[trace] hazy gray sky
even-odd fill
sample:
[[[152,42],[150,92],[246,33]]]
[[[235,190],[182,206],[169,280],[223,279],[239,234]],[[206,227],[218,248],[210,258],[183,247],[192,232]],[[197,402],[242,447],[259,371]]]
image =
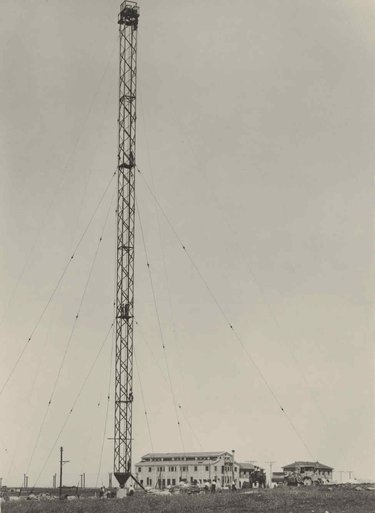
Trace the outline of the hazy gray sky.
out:
[[[373,464],[374,399],[374,356],[371,328],[372,295],[374,80],[374,4],[369,0],[190,0],[142,0],[139,31],[137,163],[240,338],[309,448],[310,454],[296,435],[226,322],[152,199],[141,177],[137,177],[137,196],[153,278],[186,450],[235,450],[238,460],[277,461],[275,468],[298,459],[316,459],[337,469],[354,470],[357,476],[375,476]],[[118,83],[118,1],[96,0],[2,0],[0,8],[1,79],[0,84],[1,141],[0,152],[0,286],[0,387],[5,380],[38,319],[116,166]],[[27,468],[33,485],[43,466],[85,376],[111,324],[113,308],[115,237],[113,182],[71,265],[0,399],[0,476],[20,485]],[[147,451],[182,451],[169,387],[141,237],[137,220],[135,347],[153,443],[148,437],[139,379],[135,372],[134,462]],[[77,483],[83,471],[89,485],[95,484],[104,430],[111,346],[110,337],[38,482],[49,484],[58,468],[58,446],[65,445],[67,483]],[[111,213],[39,443],[31,456],[76,314],[108,209]],[[112,464],[113,405],[112,388],[101,472],[105,483]]]

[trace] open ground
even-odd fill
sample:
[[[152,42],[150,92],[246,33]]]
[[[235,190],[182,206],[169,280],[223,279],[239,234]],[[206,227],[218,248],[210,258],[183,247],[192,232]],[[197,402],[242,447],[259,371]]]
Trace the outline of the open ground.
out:
[[[165,496],[154,496],[137,494],[133,497],[120,500],[83,499],[72,501],[58,501],[46,502],[22,501],[4,503],[2,513],[112,513],[128,512],[129,513],[211,513],[215,512],[236,513],[248,512],[259,513],[375,513],[375,491],[371,490],[339,487],[331,488],[317,488],[285,488],[281,489],[253,491],[246,493],[225,493],[213,495],[209,494]]]

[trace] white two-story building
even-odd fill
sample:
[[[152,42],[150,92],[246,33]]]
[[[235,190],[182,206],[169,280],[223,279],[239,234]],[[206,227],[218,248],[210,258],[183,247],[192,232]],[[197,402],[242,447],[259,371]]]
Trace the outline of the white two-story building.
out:
[[[238,487],[239,481],[239,465],[234,460],[232,453],[224,451],[217,452],[197,452],[175,453],[150,453],[143,456],[140,462],[136,464],[135,469],[136,477],[143,486],[148,487],[165,488],[183,482],[192,484],[197,483],[201,484],[207,481],[211,482],[215,481],[222,486],[230,485],[234,481]]]

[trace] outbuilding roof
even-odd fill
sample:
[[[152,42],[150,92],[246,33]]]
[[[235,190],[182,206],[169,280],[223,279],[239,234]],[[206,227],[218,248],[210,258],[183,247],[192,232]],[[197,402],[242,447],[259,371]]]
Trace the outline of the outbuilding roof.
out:
[[[254,470],[255,468],[255,466],[251,463],[245,463],[247,462],[241,463],[240,461],[239,466],[241,470]]]
[[[326,465],[322,464],[318,462],[296,461],[295,462],[290,464],[283,467],[282,466],[283,470],[292,470],[296,468],[297,467],[310,467],[319,469],[332,470],[333,470],[333,468]]]

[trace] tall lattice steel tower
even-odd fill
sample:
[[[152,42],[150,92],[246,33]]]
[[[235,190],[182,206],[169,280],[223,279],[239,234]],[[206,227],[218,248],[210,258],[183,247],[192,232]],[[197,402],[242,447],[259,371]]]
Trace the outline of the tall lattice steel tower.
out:
[[[120,38],[120,50],[119,127],[117,224],[117,277],[116,300],[116,343],[115,366],[115,413],[114,436],[114,474],[121,488],[125,483],[132,474],[132,414],[133,392],[133,323],[134,293],[134,236],[135,214],[135,164],[136,142],[136,80],[137,32],[139,16],[139,9],[135,1],[125,0],[121,5],[118,19]]]

